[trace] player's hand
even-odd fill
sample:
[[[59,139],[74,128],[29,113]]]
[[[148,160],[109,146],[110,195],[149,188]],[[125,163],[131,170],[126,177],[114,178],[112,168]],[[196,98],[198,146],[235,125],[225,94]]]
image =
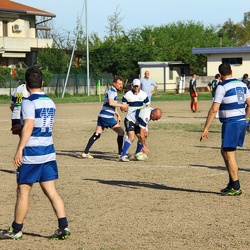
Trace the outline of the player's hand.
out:
[[[12,134],[21,134],[22,128],[22,126],[18,124],[16,125],[15,125],[11,128]]]
[[[201,134],[200,140],[201,142],[205,140],[206,137],[208,140],[208,131],[206,130],[205,129],[202,135]]]
[[[21,150],[17,150],[17,151],[14,157],[13,164],[16,168],[20,167],[22,164],[22,151]]]
[[[127,112],[129,110],[126,108],[120,108],[123,113]]]
[[[149,149],[147,147],[143,147],[142,150],[143,153],[149,153]]]

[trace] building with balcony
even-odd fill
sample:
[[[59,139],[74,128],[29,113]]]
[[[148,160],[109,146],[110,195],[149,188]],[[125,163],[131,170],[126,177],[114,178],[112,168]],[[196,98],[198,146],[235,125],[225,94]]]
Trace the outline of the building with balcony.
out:
[[[49,32],[50,28],[46,26],[46,23],[57,16],[51,13],[28,6],[9,0],[1,0],[0,3],[0,67],[9,67],[13,69],[17,68],[21,68],[25,65],[30,66],[36,64],[36,56],[39,49],[52,46],[53,40],[48,38],[47,33]],[[44,35],[40,37],[38,36],[39,32],[44,32]],[[40,21],[36,21],[39,19],[40,17]]]

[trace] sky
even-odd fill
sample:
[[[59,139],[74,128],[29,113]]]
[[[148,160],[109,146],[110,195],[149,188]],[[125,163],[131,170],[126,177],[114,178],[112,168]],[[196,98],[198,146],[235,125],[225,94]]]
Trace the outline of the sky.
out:
[[[217,25],[222,24],[230,18],[235,23],[242,22],[245,12],[250,12],[250,7],[249,0],[211,0],[207,1],[195,0],[180,0],[178,1],[168,0],[109,0],[27,0],[14,0],[16,2],[40,9],[54,14],[57,16],[53,20],[53,25],[57,30],[68,31],[72,32],[76,28],[77,18],[81,16],[82,10],[84,11],[81,23],[84,30],[86,30],[86,24],[85,7],[83,10],[83,4],[87,1],[87,13],[88,33],[96,32],[101,39],[107,34],[108,17],[113,15],[118,7],[122,19],[121,24],[126,31],[137,28],[142,28],[145,26],[158,26],[179,21],[190,21],[201,22],[205,25]]]

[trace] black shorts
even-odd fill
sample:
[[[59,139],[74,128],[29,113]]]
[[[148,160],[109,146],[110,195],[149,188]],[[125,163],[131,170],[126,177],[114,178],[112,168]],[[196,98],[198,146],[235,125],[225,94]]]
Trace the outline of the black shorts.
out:
[[[12,127],[16,125],[21,125],[21,120],[19,119],[12,119]]]
[[[134,123],[130,121],[126,118],[125,117],[124,123],[126,131],[126,132],[133,131],[136,133],[134,134],[139,134],[140,132],[140,127]]]

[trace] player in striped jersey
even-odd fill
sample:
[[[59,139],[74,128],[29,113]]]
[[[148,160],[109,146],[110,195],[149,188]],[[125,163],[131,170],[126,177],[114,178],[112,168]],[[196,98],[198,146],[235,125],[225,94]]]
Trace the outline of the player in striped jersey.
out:
[[[121,154],[122,147],[123,143],[124,131],[121,127],[120,125],[121,119],[120,115],[117,109],[117,107],[127,108],[129,104],[122,104],[118,103],[118,99],[117,92],[118,91],[122,90],[123,86],[123,79],[118,76],[114,78],[113,85],[111,88],[107,93],[105,97],[102,109],[99,114],[95,133],[91,136],[88,142],[82,155],[83,158],[93,158],[93,157],[89,152],[89,151],[91,147],[97,139],[99,139],[101,135],[105,128],[110,128],[114,130],[118,135],[117,139],[118,149],[118,154]],[[114,115],[118,116],[117,117],[117,121],[115,120]]]
[[[131,113],[137,111],[135,110],[141,109],[146,106],[147,107],[151,106],[147,95],[144,91],[143,92],[140,88],[141,83],[139,79],[134,79],[132,83],[132,89],[130,90],[123,96],[122,103],[126,104],[130,104],[129,105],[128,109],[126,109],[120,108],[123,112],[127,111],[127,113],[126,118]],[[135,138],[134,124],[130,123],[127,119],[125,119],[124,124],[126,129],[127,135],[124,144],[122,153],[120,159],[124,159],[125,161],[129,157],[125,157],[127,153],[128,150],[133,142]],[[141,152],[142,147],[143,147],[139,140],[138,140],[135,154]]]
[[[138,109],[134,112],[133,112],[126,116],[124,123],[130,125],[125,125],[128,126],[135,131],[134,132],[138,138],[139,141],[141,145],[140,151],[141,151],[148,154],[149,150],[146,145],[147,133],[147,126],[150,120],[155,121],[159,120],[162,116],[162,112],[161,109],[157,108],[153,108],[147,107],[142,109]],[[120,156],[120,161],[127,162],[129,161],[127,154],[127,151],[126,144],[124,144],[121,157]]]
[[[25,77],[27,90],[32,94],[27,99],[23,100],[22,107],[22,112],[24,123],[21,136],[14,159],[14,166],[17,167],[17,196],[15,210],[14,220],[11,227],[7,230],[0,231],[0,239],[13,239],[17,240],[22,238],[22,232],[23,222],[28,211],[29,203],[29,195],[34,183],[39,182],[40,185],[44,193],[48,198],[58,219],[58,228],[50,238],[56,240],[68,238],[70,233],[63,200],[58,193],[55,187],[55,179],[58,179],[58,171],[54,146],[52,136],[52,130],[56,108],[54,103],[41,89],[43,82],[43,78],[42,73],[38,67],[31,67],[26,72]]]
[[[208,137],[209,127],[217,112],[219,109],[219,119],[222,124],[221,139],[222,139],[221,152],[223,158],[229,175],[229,182],[226,188],[221,190],[221,194],[231,196],[240,195],[242,192],[240,185],[238,173],[238,167],[235,155],[237,146],[241,147],[243,146],[246,130],[246,120],[250,115],[250,93],[246,85],[242,82],[232,77],[232,72],[230,64],[221,64],[219,67],[219,72],[223,82],[218,85],[215,94],[214,101],[209,111],[201,138],[199,139],[202,141]]]

